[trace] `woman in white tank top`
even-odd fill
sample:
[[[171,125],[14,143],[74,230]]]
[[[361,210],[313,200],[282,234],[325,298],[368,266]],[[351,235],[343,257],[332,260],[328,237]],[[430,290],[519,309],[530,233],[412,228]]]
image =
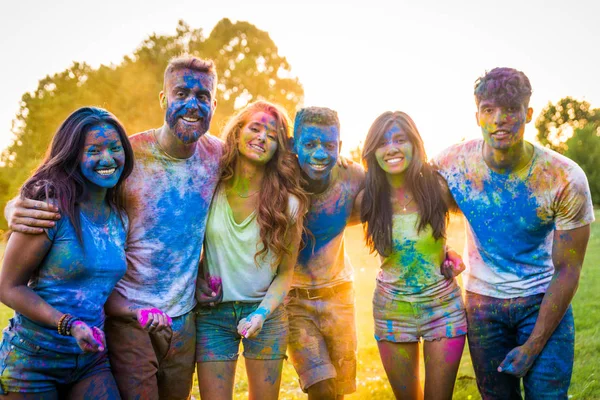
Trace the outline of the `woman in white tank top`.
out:
[[[239,342],[242,340],[249,385],[250,398],[274,399],[278,397],[283,362],[287,345],[288,326],[283,301],[290,288],[303,225],[302,219],[309,200],[300,186],[300,174],[290,146],[289,118],[281,107],[260,100],[247,106],[235,115],[222,132],[226,144],[222,164],[221,181],[212,202],[206,229],[203,268],[205,279],[216,292],[221,287],[223,297],[221,302],[213,306],[198,307],[197,320],[197,362],[201,398],[232,399]]]

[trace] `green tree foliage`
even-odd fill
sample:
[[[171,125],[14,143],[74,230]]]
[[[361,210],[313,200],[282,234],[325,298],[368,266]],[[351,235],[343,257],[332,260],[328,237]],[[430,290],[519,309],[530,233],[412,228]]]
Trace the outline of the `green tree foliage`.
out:
[[[73,111],[81,106],[94,105],[103,107],[114,113],[123,123],[128,133],[131,134],[163,125],[164,111],[160,109],[158,95],[162,88],[164,68],[172,57],[185,53],[215,60],[219,77],[217,99],[218,104],[210,130],[216,135],[233,112],[253,100],[264,99],[281,104],[293,116],[303,99],[303,88],[298,79],[292,76],[288,61],[278,54],[278,49],[267,33],[246,22],[233,23],[226,18],[217,24],[208,37],[199,29],[192,29],[184,21],[179,21],[175,35],[151,35],[130,55],[124,57],[118,65],[102,66],[95,69],[84,63],[75,62],[68,70],[41,79],[35,92],[23,94],[19,110],[13,122],[14,142],[0,156],[0,207],[4,207],[6,201],[16,195],[20,186],[42,159],[54,133],[62,121]],[[5,220],[0,227],[5,228]]]
[[[588,179],[594,204],[600,205],[600,123],[589,123],[582,128],[575,130],[574,134],[566,143],[567,149],[564,154],[579,164],[586,174]]]
[[[580,101],[566,96],[555,104],[549,103],[542,111],[535,123],[536,128],[538,131],[537,138],[540,143],[545,146],[560,153],[564,153],[567,149],[566,142],[572,135],[575,129],[582,128],[589,122],[596,122],[600,121],[600,110],[591,108],[590,104],[586,101]]]

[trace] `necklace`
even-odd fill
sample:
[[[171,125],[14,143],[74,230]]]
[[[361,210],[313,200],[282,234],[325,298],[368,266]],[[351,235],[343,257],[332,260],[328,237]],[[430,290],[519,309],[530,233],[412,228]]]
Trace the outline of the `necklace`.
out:
[[[405,212],[407,211],[407,208],[406,207],[412,202],[413,198],[411,197],[404,205],[400,204],[402,207],[402,211]]]
[[[234,192],[238,197],[243,198],[248,198],[255,195],[260,192],[260,189],[259,189],[255,191],[247,194],[246,195],[242,195],[239,191],[234,191]]]

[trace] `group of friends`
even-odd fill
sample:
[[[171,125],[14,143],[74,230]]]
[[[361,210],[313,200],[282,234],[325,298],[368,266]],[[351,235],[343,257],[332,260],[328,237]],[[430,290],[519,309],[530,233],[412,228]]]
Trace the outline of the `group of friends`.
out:
[[[186,55],[169,61],[159,99],[166,116],[164,126],[128,137],[118,119],[106,110],[89,106],[73,111],[57,130],[44,161],[22,187],[20,195],[4,210],[11,229],[0,276],[0,301],[15,310],[0,344],[0,398],[15,399],[189,399],[195,368],[202,399],[232,399],[240,341],[243,345],[250,399],[277,399],[283,362],[288,354],[309,399],[340,399],[356,390],[357,342],[354,305],[353,270],[344,247],[344,229],[350,225],[363,223],[367,245],[382,258],[373,299],[374,330],[384,368],[396,398],[450,399],[467,338],[480,393],[484,399],[519,399],[521,377],[527,398],[567,398],[574,357],[574,322],[570,303],[576,291],[594,214],[586,175],[573,161],[524,139],[525,126],[532,118],[530,81],[520,70],[496,67],[475,82],[476,119],[484,137],[454,145],[429,162],[415,122],[404,112],[385,112],[376,119],[367,134],[362,155],[364,167],[340,159],[340,126],[336,111],[322,107],[300,108],[292,124],[282,107],[262,100],[250,103],[232,117],[219,139],[207,133],[216,107],[217,75],[212,61]],[[459,209],[466,218],[465,299],[454,277],[465,268],[461,258],[446,246],[448,214]],[[425,366],[424,389],[419,378],[419,344],[422,340]]]

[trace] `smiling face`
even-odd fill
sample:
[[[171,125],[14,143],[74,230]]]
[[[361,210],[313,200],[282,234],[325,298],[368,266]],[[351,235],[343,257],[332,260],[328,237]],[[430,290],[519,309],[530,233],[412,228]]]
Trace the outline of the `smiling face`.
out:
[[[506,150],[522,144],[526,124],[531,121],[533,110],[522,103],[509,104],[509,105],[500,104],[492,99],[487,99],[480,102],[476,115],[477,123],[481,127],[484,140],[491,148],[498,150]]]
[[[190,144],[195,142],[208,131],[216,102],[213,97],[216,83],[213,75],[187,68],[181,68],[170,72],[165,79],[165,91],[161,93],[161,100],[166,107],[165,121],[172,132],[183,144]]]
[[[272,159],[276,152],[278,147],[277,130],[277,122],[274,116],[265,112],[260,111],[251,115],[248,120],[241,129],[238,140],[238,150],[241,157],[244,157],[253,162],[259,164],[266,164]]]
[[[83,176],[93,185],[99,187],[108,189],[113,187],[117,184],[122,173],[125,162],[125,154],[119,134],[112,125],[106,123],[102,123],[94,126],[87,132],[83,151],[80,160],[80,170]]]
[[[334,125],[326,125],[306,124],[300,126],[300,132],[296,133],[294,147],[299,163],[301,169],[311,180],[315,181],[326,180],[329,176],[338,159],[340,144],[338,127]]]
[[[390,128],[386,130],[375,151],[375,157],[379,166],[386,174],[395,175],[404,174],[408,168],[413,158],[413,154],[414,148],[407,135],[398,125],[394,124]]]

